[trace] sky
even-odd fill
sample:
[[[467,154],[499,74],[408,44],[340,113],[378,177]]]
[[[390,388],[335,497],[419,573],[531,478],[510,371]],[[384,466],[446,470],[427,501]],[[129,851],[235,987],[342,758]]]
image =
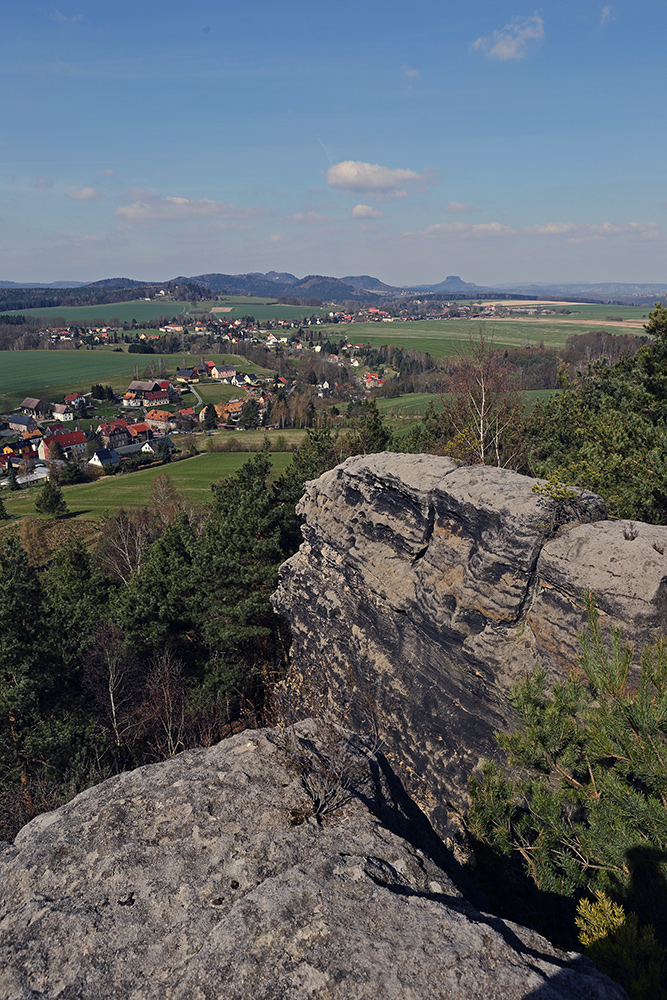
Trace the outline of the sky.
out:
[[[667,282],[667,130],[664,125],[666,5],[663,0],[618,0],[603,4],[579,0],[548,0],[538,7],[522,0],[478,0],[473,5],[447,0],[338,0],[337,4],[220,0],[58,0],[58,4],[5,4],[0,92],[0,279],[16,281],[94,280],[121,276],[153,281],[212,272],[285,271],[295,274],[372,275],[394,285],[437,282],[452,274],[481,285],[509,282]]]

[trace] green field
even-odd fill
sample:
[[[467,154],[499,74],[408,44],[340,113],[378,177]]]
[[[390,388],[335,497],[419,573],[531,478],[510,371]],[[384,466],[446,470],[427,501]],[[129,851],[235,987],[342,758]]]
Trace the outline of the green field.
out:
[[[224,310],[215,314],[221,319],[238,319],[251,314],[258,322],[273,319],[296,319],[323,312],[321,308],[283,305],[264,298],[247,298],[239,296],[230,296],[220,300],[207,300],[195,303],[180,301],[148,301],[138,300],[97,305],[75,306],[66,306],[6,311],[13,314],[17,312],[28,317],[38,317],[48,321],[58,317],[68,323],[86,325],[96,320],[105,325],[116,319],[122,324],[134,320],[139,323],[150,322],[161,317],[178,318],[186,322],[215,308]]]
[[[210,502],[210,484],[237,471],[251,456],[247,453],[206,453],[193,458],[110,477],[103,477],[93,482],[64,488],[63,493],[72,518],[99,518],[108,510],[113,513],[122,507],[129,508],[145,505],[149,502],[151,485],[156,476],[167,473],[177,491],[196,504]],[[12,518],[36,515],[34,503],[40,487],[32,487],[15,493],[3,489],[3,499],[7,512]],[[277,475],[288,466],[292,458],[291,453],[272,453],[270,457]],[[15,522],[11,520],[2,524],[9,527]]]
[[[9,412],[16,408],[27,395],[57,401],[73,390],[89,392],[92,384],[109,384],[118,395],[124,392],[133,377],[133,368],[137,364],[141,378],[151,360],[157,365],[159,358],[164,356],[167,367],[167,377],[173,376],[184,359],[187,365],[199,363],[200,355],[181,354],[167,355],[143,355],[118,353],[105,349],[69,351],[4,351],[0,356],[0,412]],[[237,355],[206,353],[206,359],[219,363],[228,363],[247,373],[273,375],[272,370],[262,368]],[[205,392],[213,391],[213,384],[203,383]],[[215,398],[216,402],[225,398],[224,394]],[[230,388],[219,385],[219,389]]]
[[[436,360],[462,353],[467,353],[470,343],[477,338],[480,326],[480,320],[451,319],[380,323],[339,324],[319,328],[332,342],[345,338],[352,344],[393,345],[428,353]],[[500,348],[518,347],[528,344],[535,346],[542,341],[547,348],[564,349],[568,337],[587,332],[593,327],[586,324],[586,315],[560,318],[555,317],[487,320],[481,322],[487,336],[493,336],[494,345]],[[588,316],[596,328],[606,328],[615,333],[629,332],[639,334],[644,331],[635,325],[642,315],[638,312],[634,314],[634,324],[612,323],[600,327],[600,318],[593,315]]]
[[[407,420],[414,420],[422,417],[429,403],[433,403],[437,413],[442,409],[442,401],[440,395],[436,393],[414,393],[391,398],[377,397],[378,410],[388,422]],[[522,395],[529,409],[539,401],[547,399],[557,390],[544,389],[525,391]]]

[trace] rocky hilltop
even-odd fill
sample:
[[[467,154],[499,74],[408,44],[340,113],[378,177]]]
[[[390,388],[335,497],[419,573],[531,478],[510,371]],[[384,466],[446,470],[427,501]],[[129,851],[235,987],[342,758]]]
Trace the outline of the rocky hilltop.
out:
[[[640,644],[667,629],[667,528],[607,519],[601,498],[583,493],[555,505],[532,491],[536,481],[499,468],[462,466],[447,458],[386,453],[352,458],[309,484],[299,507],[304,519],[302,548],[283,567],[274,607],[291,621],[293,637],[293,664],[288,686],[305,706],[321,690],[346,710],[353,726],[363,728],[369,697],[375,706],[392,763],[441,833],[448,832],[448,801],[458,808],[465,804],[467,777],[483,756],[494,755],[493,731],[508,726],[511,716],[507,695],[510,684],[535,666],[544,666],[555,679],[576,663],[579,636],[585,623],[584,594],[594,591],[604,623],[623,628],[627,640]]]
[[[0,854],[0,995],[7,1000],[238,1000],[529,1000],[623,1000],[625,994],[579,955],[561,953],[536,934],[481,912],[461,891],[456,868],[381,756],[370,754],[356,739],[321,723],[305,723],[295,731],[246,732],[210,748],[188,751],[166,762],[120,775],[88,790],[58,811],[35,818]]]

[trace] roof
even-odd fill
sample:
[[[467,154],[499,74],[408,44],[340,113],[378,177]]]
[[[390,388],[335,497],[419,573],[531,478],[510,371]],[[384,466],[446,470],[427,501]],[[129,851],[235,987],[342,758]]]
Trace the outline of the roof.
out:
[[[130,384],[128,388],[129,391],[133,391],[148,392],[155,391],[156,388],[160,388],[160,383],[153,380],[149,381],[133,380]]]
[[[27,397],[21,402],[21,407],[24,407],[34,409],[39,405],[40,401],[39,398]]]
[[[12,414],[10,418],[10,423],[21,424],[27,427],[30,421],[34,422],[34,418],[30,415],[20,414]]]
[[[157,409],[153,409],[146,413],[146,420],[166,421],[172,418],[172,415],[169,411]]]
[[[44,445],[48,448],[50,444],[56,442],[65,448],[78,444],[86,444],[86,439],[85,434],[81,431],[77,430],[43,438]]]
[[[102,465],[109,464],[120,464],[120,459],[115,449],[100,448],[96,450],[90,461],[94,458],[98,460]]]
[[[128,430],[134,438],[137,434],[149,432],[152,430],[147,423],[143,422],[139,422],[128,426]]]

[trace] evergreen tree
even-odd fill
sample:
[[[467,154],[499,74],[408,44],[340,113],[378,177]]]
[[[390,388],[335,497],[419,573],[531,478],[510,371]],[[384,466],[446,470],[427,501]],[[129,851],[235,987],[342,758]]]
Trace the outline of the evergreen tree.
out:
[[[41,488],[35,502],[35,509],[40,513],[46,514],[56,518],[62,516],[67,513],[67,505],[60,487],[57,483],[47,480]]]
[[[667,862],[667,642],[659,639],[642,653],[638,681],[631,677],[633,650],[624,644],[619,632],[613,632],[609,645],[603,640],[595,606],[590,601],[588,632],[581,642],[580,670],[548,691],[544,671],[532,675],[514,689],[513,700],[522,728],[511,734],[497,734],[497,742],[507,751],[509,769],[488,762],[471,784],[472,806],[468,822],[474,835],[502,855],[517,855],[538,890],[569,897],[601,890],[645,922],[654,923],[663,942],[667,942],[667,896],[664,891]]]
[[[5,507],[3,500],[0,497],[0,520],[5,520],[9,519],[9,515]]]

